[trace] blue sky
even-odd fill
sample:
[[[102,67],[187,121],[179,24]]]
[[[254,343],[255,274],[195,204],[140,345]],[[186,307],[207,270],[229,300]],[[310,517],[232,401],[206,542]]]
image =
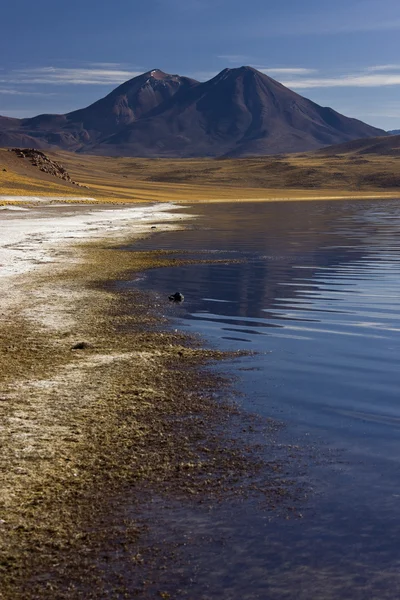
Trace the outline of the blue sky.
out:
[[[70,0],[66,3],[56,3],[52,0],[15,0],[2,6],[0,31],[0,114],[21,117],[46,112],[65,112],[83,107],[103,96],[125,80],[153,68],[205,80],[226,67],[252,65],[312,100],[385,129],[400,128],[400,0],[279,0],[116,0],[112,3],[89,0]]]

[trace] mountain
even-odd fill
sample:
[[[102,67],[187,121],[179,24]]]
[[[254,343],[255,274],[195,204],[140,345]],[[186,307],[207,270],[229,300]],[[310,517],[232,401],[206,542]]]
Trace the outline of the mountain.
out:
[[[380,137],[364,139],[360,139],[345,143],[324,148],[318,151],[318,154],[326,156],[351,154],[356,155],[396,156],[396,157],[400,156],[400,135],[388,135],[385,137]]]
[[[21,145],[29,145],[24,142],[19,144],[15,141],[20,135],[22,139],[33,140],[30,145],[36,148],[54,147],[76,151],[81,151],[112,134],[117,132],[134,121],[146,116],[153,109],[173,96],[178,89],[190,87],[198,82],[188,78],[165,74],[160,71],[155,70],[134,78],[118,87],[105,97],[86,108],[63,115],[51,115],[46,114],[28,119],[8,119],[0,116],[0,146]],[[12,142],[7,142],[10,137]]]
[[[386,134],[393,135],[398,135],[400,134],[400,130],[391,130],[386,132],[388,133]]]
[[[225,69],[209,81],[201,83],[190,78],[167,74],[157,70],[147,72],[124,83],[105,97],[86,108],[63,115],[42,115],[29,119],[10,119],[0,116],[0,146],[29,146],[39,148],[58,148],[93,154],[116,156],[167,157],[224,156],[244,156],[306,151],[359,138],[384,135],[384,131],[339,114],[330,108],[322,107],[290,90],[266,75],[250,67]]]

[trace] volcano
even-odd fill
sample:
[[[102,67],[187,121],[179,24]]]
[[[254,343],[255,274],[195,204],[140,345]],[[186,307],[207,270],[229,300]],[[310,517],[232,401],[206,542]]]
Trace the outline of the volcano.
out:
[[[57,148],[92,154],[117,156],[160,157],[200,157],[249,156],[307,151],[356,139],[385,135],[385,132],[355,119],[346,117],[328,107],[322,107],[294,92],[273,79],[251,67],[240,67],[223,71],[207,82],[199,82],[191,78],[168,74],[156,69],[129,80],[90,106],[64,115],[41,115],[28,119],[13,119],[0,116],[0,146],[28,146],[42,149]]]

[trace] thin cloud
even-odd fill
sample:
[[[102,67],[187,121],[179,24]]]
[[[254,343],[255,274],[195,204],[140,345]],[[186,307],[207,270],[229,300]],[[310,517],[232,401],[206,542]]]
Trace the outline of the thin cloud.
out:
[[[12,71],[8,82],[13,83],[59,85],[103,85],[120,84],[142,73],[134,71],[114,69],[110,68],[106,69],[96,68],[66,68],[44,67],[38,68]]]
[[[376,72],[395,71],[400,70],[400,64],[387,64],[385,65],[379,65],[367,67],[366,71],[372,72]]]
[[[49,94],[41,92],[27,91],[14,89],[6,88],[0,88],[0,94],[4,95],[23,96],[43,96],[56,95],[54,94]]]
[[[265,74],[273,76],[297,75],[299,76],[308,75],[319,72],[315,69],[307,68],[290,67],[280,68],[269,68],[263,67],[256,65],[251,65],[256,69]],[[211,79],[216,76],[220,72],[216,71],[196,71],[192,76],[196,79],[203,81]],[[243,61],[236,61],[239,62],[245,62]]]
[[[279,68],[275,68],[255,67],[262,72],[268,75],[306,75],[318,72],[316,69],[306,68],[289,67]]]
[[[330,88],[339,87],[376,87],[400,85],[400,74],[385,74],[365,73],[367,74],[350,75],[328,78],[310,78],[286,80],[281,80],[282,84],[292,89]]]
[[[0,94],[17,95],[42,95],[37,91],[31,91],[16,89],[16,85],[56,85],[60,86],[69,85],[118,85],[143,73],[139,71],[121,69],[118,63],[101,63],[104,67],[74,68],[46,67],[15,70],[10,72],[6,78],[2,77],[0,83],[6,84],[5,88],[0,88]],[[320,76],[309,77],[313,74],[318,74],[318,70],[306,67],[266,67],[256,66],[261,72],[275,77],[286,86],[293,89],[299,89],[351,87],[376,87],[400,85],[400,64],[366,66],[361,72],[338,75],[333,77],[325,76]],[[193,74],[195,78],[203,81],[210,79],[216,75],[216,71],[201,71]],[[110,67],[114,64],[115,68]]]
[[[266,67],[265,64],[260,64],[254,63],[254,58],[244,55],[231,55],[220,55],[216,58],[223,60],[228,63],[233,64],[251,64],[253,67],[266,74],[277,75],[305,75],[315,73],[317,72],[316,69],[307,68],[291,67]]]

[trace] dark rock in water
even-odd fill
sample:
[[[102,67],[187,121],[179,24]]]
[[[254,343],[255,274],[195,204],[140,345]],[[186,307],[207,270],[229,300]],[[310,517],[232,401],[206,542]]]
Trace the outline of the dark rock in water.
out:
[[[92,347],[91,344],[87,343],[88,342],[80,341],[82,342],[78,342],[72,346],[71,350],[83,350],[88,349]]]
[[[184,295],[179,292],[174,293],[176,294],[172,294],[169,296],[169,300],[175,302],[182,302],[184,299]]]

